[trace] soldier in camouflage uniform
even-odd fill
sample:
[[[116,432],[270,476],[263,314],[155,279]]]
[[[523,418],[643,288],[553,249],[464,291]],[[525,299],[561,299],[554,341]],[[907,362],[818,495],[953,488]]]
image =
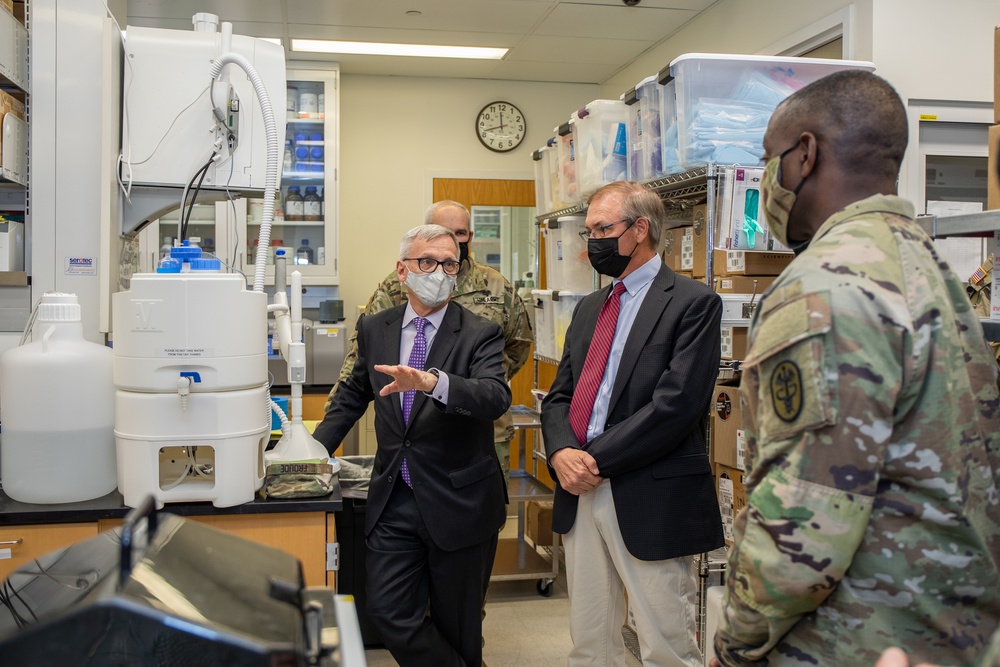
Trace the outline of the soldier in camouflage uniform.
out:
[[[996,367],[961,282],[935,252],[934,244],[913,221],[913,205],[895,196],[896,178],[906,145],[907,119],[899,97],[884,80],[868,72],[844,71],[820,80],[794,93],[773,113],[764,141],[767,168],[761,189],[768,224],[776,238],[800,253],[766,293],[753,319],[740,392],[746,422],[748,506],[736,518],[723,613],[714,647],[721,665],[873,665],[886,647],[899,646],[917,662],[968,665],[981,658],[1000,619],[1000,455]]]
[[[503,275],[488,266],[475,262],[468,252],[468,247],[473,237],[468,210],[459,203],[445,200],[432,205],[426,212],[424,224],[439,224],[450,229],[458,239],[461,251],[462,267],[457,277],[457,286],[450,300],[502,327],[505,336],[504,365],[508,382],[520,370],[527,360],[533,337],[527,312],[523,302]],[[394,272],[381,282],[365,307],[363,315],[369,315],[408,302],[406,293]],[[504,473],[505,481],[509,481],[510,459],[510,442],[515,434],[510,410],[494,424],[495,447]],[[350,339],[350,346],[341,371],[340,381],[350,377],[358,353],[355,330]],[[329,397],[324,409],[330,409]],[[330,393],[331,399],[336,389],[336,385]]]

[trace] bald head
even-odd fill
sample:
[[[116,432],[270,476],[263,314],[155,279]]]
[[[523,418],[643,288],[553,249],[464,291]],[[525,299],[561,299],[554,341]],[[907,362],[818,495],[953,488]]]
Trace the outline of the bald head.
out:
[[[769,128],[784,136],[792,137],[810,131],[826,145],[825,152],[844,173],[896,180],[908,140],[908,133],[905,109],[898,94],[884,79],[869,72],[850,70],[832,74],[803,87],[780,104],[772,117]]]

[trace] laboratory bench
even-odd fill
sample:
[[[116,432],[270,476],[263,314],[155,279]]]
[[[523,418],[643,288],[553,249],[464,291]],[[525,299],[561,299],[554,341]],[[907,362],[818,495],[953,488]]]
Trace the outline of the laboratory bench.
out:
[[[254,500],[237,506],[218,508],[207,502],[166,504],[162,511],[176,514],[287,552],[300,559],[307,586],[335,586],[337,551],[334,516],[344,506],[338,485],[331,494],[320,498]],[[120,525],[129,510],[117,490],[100,498],[82,502],[50,505],[21,503],[10,498],[0,489],[0,580],[25,563],[43,554],[88,538]]]

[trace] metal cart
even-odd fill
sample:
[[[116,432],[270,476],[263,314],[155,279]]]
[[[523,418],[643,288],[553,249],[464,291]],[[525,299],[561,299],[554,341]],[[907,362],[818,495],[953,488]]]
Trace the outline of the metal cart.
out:
[[[530,543],[525,535],[526,502],[531,501],[550,500],[554,492],[529,473],[526,462],[530,432],[532,446],[530,450],[533,458],[537,456],[538,431],[541,425],[539,413],[525,406],[513,406],[514,426],[519,435],[519,454],[516,468],[512,466],[508,488],[509,502],[517,507],[517,536],[512,538],[501,538],[498,542],[497,552],[490,581],[524,580],[538,578],[536,589],[541,596],[548,597],[552,592],[552,585],[559,572],[559,536],[554,532],[552,545],[539,545]]]

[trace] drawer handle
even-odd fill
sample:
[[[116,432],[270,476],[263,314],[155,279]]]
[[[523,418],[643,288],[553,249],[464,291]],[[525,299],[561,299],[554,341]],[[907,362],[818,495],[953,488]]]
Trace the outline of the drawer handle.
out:
[[[18,538],[14,540],[0,541],[0,546],[14,546],[23,543],[23,538]]]

